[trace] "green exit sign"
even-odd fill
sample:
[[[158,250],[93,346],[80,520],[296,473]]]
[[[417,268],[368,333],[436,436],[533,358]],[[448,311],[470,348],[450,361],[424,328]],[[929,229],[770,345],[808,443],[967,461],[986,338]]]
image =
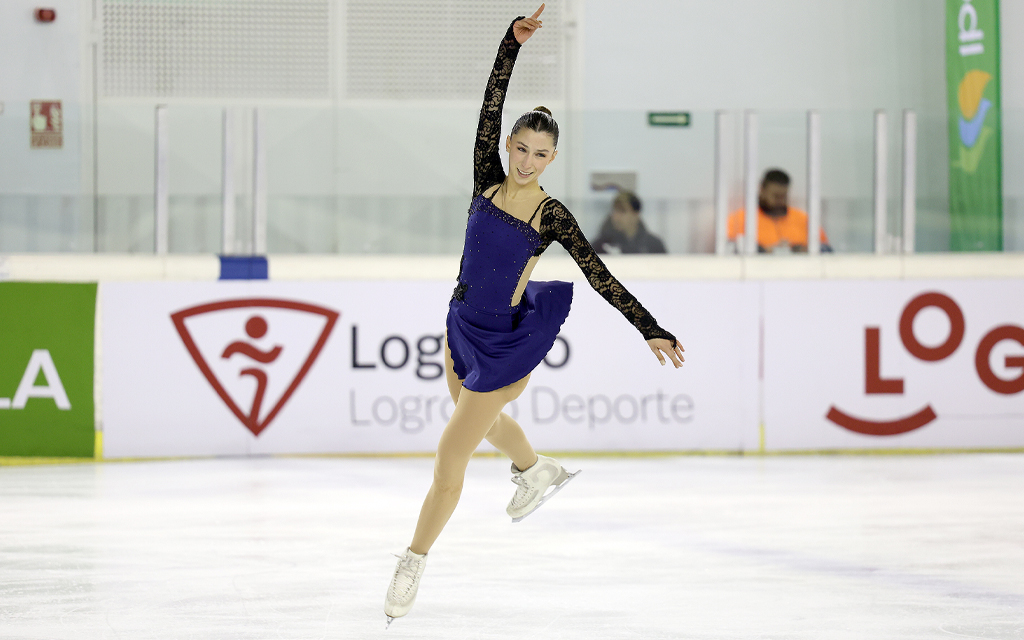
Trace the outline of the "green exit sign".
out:
[[[648,112],[648,124],[651,126],[664,126],[687,127],[690,125],[690,112]]]

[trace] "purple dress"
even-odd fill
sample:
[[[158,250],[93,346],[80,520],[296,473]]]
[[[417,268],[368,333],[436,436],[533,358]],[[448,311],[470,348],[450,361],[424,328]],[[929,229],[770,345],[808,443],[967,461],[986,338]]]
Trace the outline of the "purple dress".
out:
[[[511,306],[513,296],[527,263],[540,246],[540,235],[531,225],[504,212],[481,194],[473,199],[468,222],[459,284],[451,302],[447,319],[447,335],[455,372],[468,390],[483,392],[494,390],[517,381],[529,374],[546,356],[569,312],[572,298],[572,282],[528,282],[519,304]]]
[[[591,286],[630,321],[646,339],[664,338],[676,341],[607,269],[581,231],[574,217],[557,199],[545,198],[533,216],[540,216],[539,229],[503,211],[482,194],[489,188],[502,183],[506,178],[499,156],[502,107],[513,67],[520,47],[510,26],[502,42],[489,79],[479,120],[474,155],[474,195],[469,213],[459,281],[451,300],[447,320],[447,341],[452,354],[454,370],[467,389],[482,393],[509,385],[528,375],[546,356],[568,314],[573,294],[571,282],[528,282],[520,302],[512,307],[512,298],[530,258],[541,255],[554,241],[562,245],[579,265]]]

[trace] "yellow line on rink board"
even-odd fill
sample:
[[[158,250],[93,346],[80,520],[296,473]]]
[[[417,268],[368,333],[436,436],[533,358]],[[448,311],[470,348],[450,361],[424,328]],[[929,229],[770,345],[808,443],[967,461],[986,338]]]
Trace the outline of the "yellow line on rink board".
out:
[[[653,458],[686,457],[747,457],[752,458],[813,456],[888,456],[982,454],[992,453],[1015,454],[1024,453],[1024,447],[1009,448],[975,448],[963,449],[941,448],[919,449],[838,449],[774,451],[731,451],[727,450],[685,451],[540,451],[546,455],[562,458]],[[375,459],[433,458],[434,452],[401,452],[397,453],[319,453],[297,454],[271,454],[247,456],[197,456],[98,458],[0,456],[0,466],[17,466],[98,463],[131,463],[218,460],[239,460],[264,458],[287,459]],[[476,452],[473,457],[484,458],[499,458],[505,456],[496,452]]]
[[[749,451],[727,450],[692,451],[641,451],[637,452],[623,451],[541,451],[546,455],[552,456],[597,458],[604,457],[643,458],[680,457],[792,457],[801,456],[890,456],[913,455],[939,455],[993,453],[1024,453],[1024,447],[1004,448],[964,448],[958,449],[946,448],[896,449],[830,449],[808,450],[765,451],[753,450]],[[483,454],[478,453],[474,456],[500,456],[500,454],[487,452]]]
[[[72,457],[34,457],[12,456],[0,456],[0,467],[5,466],[21,466],[44,465],[69,464],[95,463],[96,459],[87,457],[78,458]]]

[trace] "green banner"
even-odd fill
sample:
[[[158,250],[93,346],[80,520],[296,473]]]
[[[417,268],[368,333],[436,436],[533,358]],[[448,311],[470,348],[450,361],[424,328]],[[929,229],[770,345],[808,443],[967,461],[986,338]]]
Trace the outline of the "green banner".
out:
[[[946,48],[949,139],[950,147],[949,204],[951,220],[951,248],[955,251],[1002,251],[1002,212],[999,5],[998,0],[946,0]]]
[[[92,284],[22,283],[0,283],[0,456],[93,457],[95,444],[94,394],[94,328],[97,285]]]

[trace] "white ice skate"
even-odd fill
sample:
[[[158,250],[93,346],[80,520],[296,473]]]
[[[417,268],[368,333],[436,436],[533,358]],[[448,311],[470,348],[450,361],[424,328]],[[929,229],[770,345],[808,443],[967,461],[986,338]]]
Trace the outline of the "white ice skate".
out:
[[[513,474],[512,480],[518,487],[507,508],[508,515],[512,517],[513,524],[519,522],[542,505],[557,493],[573,478],[582,471],[570,473],[555,460],[546,456],[538,455],[538,460],[535,464],[524,471],[519,470],[513,462],[511,469]]]
[[[405,616],[411,609],[415,601],[420,580],[425,568],[427,554],[419,555],[408,549],[400,556],[396,555],[399,559],[391,582],[387,591],[384,609],[387,620],[386,630],[395,618]]]

